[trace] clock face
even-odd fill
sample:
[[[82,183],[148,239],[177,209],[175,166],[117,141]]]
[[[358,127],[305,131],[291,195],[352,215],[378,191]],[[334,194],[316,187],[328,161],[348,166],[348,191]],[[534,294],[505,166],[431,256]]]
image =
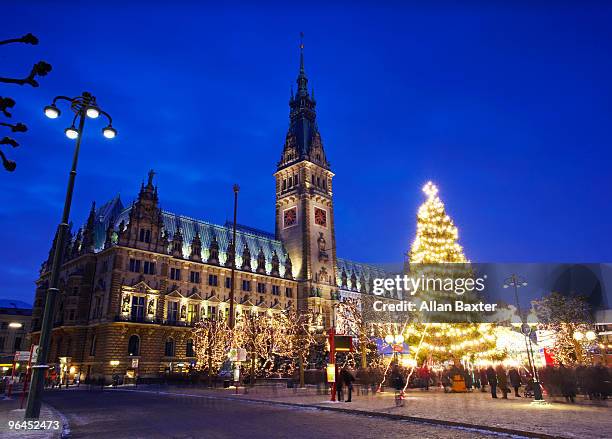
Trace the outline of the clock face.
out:
[[[320,226],[325,227],[327,226],[326,211],[315,207],[314,217],[315,221],[315,225],[316,224]]]
[[[284,228],[290,227],[296,224],[297,222],[297,211],[296,207],[294,207],[284,211],[283,216],[283,222]]]

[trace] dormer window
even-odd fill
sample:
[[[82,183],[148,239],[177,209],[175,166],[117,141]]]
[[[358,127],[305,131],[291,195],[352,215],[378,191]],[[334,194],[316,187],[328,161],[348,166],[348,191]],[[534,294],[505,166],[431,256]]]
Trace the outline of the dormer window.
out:
[[[139,234],[139,241],[142,242],[150,243],[151,235],[151,231],[148,229],[141,228]]]

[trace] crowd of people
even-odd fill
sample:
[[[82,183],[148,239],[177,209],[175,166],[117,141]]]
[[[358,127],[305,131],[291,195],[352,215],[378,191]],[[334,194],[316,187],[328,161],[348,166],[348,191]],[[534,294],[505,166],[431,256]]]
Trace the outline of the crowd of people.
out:
[[[440,370],[436,370],[423,366],[412,370],[393,363],[385,376],[384,371],[376,368],[358,369],[355,374],[356,380],[362,390],[371,389],[374,393],[381,382],[384,387],[398,390],[403,389],[408,378],[408,387],[425,389],[440,387],[446,392],[461,391],[478,391],[490,393],[492,398],[508,399],[509,395],[515,398],[534,397],[534,380],[527,368],[519,367],[507,368],[501,365],[478,368],[466,368],[459,364]],[[582,395],[592,400],[605,400],[612,395],[612,368],[601,365],[571,367],[562,364],[538,369],[538,381],[547,396],[562,396],[569,402],[575,402],[576,395]],[[350,375],[352,379],[345,379],[350,372],[341,370],[337,382],[344,383],[344,388],[352,390],[354,378]]]
[[[450,392],[453,388],[453,381],[459,379],[464,382],[466,391],[472,391],[478,389],[483,392],[490,392],[493,398],[498,398],[498,394],[506,400],[511,393],[515,397],[532,397],[534,393],[534,380],[530,373],[523,368],[513,367],[507,369],[501,365],[471,370],[458,365],[433,373],[426,367],[422,367],[416,370],[414,387],[420,387],[428,389],[430,385],[443,387],[445,391]],[[575,402],[575,398],[579,393],[591,399],[604,400],[612,395],[612,374],[609,368],[602,365],[570,367],[561,364],[555,367],[549,366],[538,370],[539,382],[549,396],[563,396],[569,402]]]

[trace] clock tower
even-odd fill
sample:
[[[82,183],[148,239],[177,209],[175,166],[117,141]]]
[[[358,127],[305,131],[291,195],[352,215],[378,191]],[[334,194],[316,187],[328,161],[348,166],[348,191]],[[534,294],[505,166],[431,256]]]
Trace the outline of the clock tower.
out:
[[[300,66],[297,81],[297,92],[295,96],[292,90],[289,102],[290,110],[290,122],[281,157],[274,175],[276,179],[276,235],[284,244],[292,263],[293,274],[299,282],[298,301],[300,309],[315,309],[323,312],[329,322],[331,306],[335,297],[336,287],[336,253],[332,193],[332,179],[334,175],[327,160],[316,120],[314,92],[309,93],[307,87],[308,81],[304,68],[303,44],[300,48]]]

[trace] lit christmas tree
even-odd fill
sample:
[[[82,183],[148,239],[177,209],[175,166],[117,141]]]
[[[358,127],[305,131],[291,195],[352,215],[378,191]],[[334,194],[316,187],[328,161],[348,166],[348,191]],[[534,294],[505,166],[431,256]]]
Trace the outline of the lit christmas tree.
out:
[[[458,230],[450,217],[446,214],[444,205],[438,196],[438,189],[432,182],[428,182],[423,188],[423,192],[429,197],[419,208],[417,216],[417,233],[410,252],[410,264],[467,263],[462,247],[457,243],[458,237]]]
[[[418,210],[416,236],[409,253],[410,271],[412,276],[420,276],[432,278],[468,278],[472,275],[468,260],[464,255],[462,246],[458,242],[458,229],[446,212],[444,204],[438,196],[438,189],[431,181],[423,187],[423,192],[427,195],[427,199]],[[497,358],[499,353],[495,352],[495,337],[493,331],[493,325],[484,323],[467,323],[471,321],[478,322],[478,315],[472,319],[463,314],[461,322],[453,323],[457,317],[454,313],[437,313],[436,323],[427,323],[431,320],[426,317],[421,318],[421,323],[410,323],[403,334],[411,346],[415,346],[419,360],[427,358],[440,361],[449,360],[472,360],[484,357]],[[421,301],[440,300],[446,302],[457,297],[453,291],[429,290],[416,292]],[[465,294],[461,300],[471,301]]]

